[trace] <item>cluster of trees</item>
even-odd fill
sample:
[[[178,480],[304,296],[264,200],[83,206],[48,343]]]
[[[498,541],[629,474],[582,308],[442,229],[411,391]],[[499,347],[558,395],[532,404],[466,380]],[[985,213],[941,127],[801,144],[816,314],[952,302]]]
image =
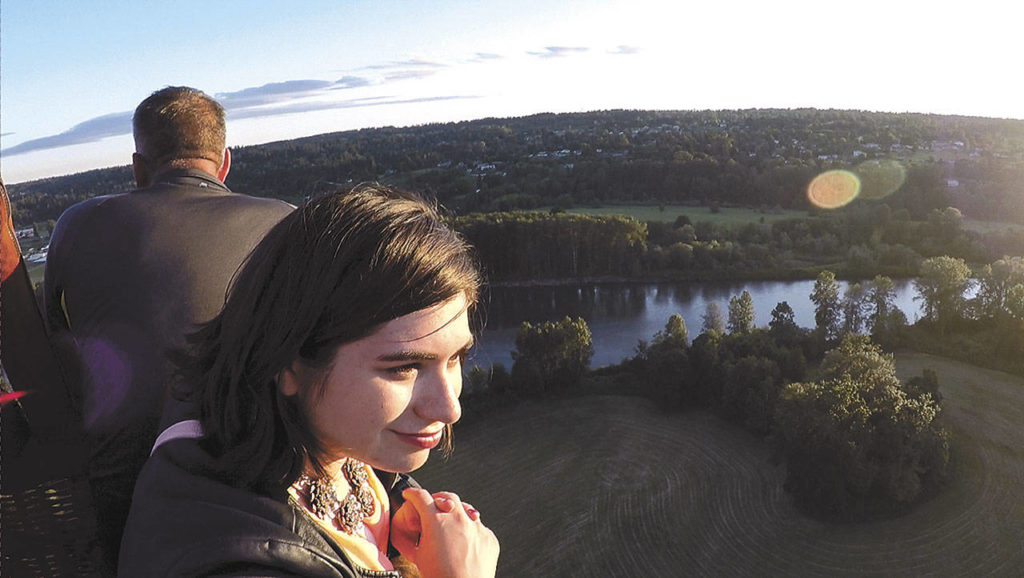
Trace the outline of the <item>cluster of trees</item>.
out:
[[[851,283],[842,292],[833,271],[825,270],[818,274],[811,297],[815,305],[815,330],[825,342],[835,343],[846,334],[868,334],[874,342],[890,350],[904,345],[1024,376],[1024,257],[1005,257],[973,269],[961,258],[942,255],[921,260],[913,283],[921,309],[921,318],[910,326],[905,314],[895,306],[895,292],[892,279],[879,275],[864,283]]]
[[[867,277],[880,273],[890,276],[915,276],[923,274],[922,263],[937,256],[949,256],[970,263],[989,263],[995,258],[980,234],[964,229],[962,214],[955,208],[932,209],[923,221],[910,221],[906,211],[893,212],[887,204],[864,204],[833,214],[730,227],[707,221],[694,222],[688,215],[681,215],[673,222],[640,222],[625,216],[596,217],[558,212],[523,212],[475,213],[454,218],[453,224],[477,249],[492,281],[551,278],[640,277],[774,276],[807,275],[812,269],[831,265],[845,277]]]
[[[942,353],[981,362],[995,356],[1024,373],[1024,257],[1003,258],[973,273],[962,259],[942,255],[922,260],[921,275],[913,282],[924,314],[912,327],[896,305],[893,280],[880,275],[865,283],[852,283],[842,290],[833,271],[821,271],[809,296],[814,305],[814,328],[797,326],[793,310],[786,301],[777,304],[766,327],[754,326],[755,312],[749,292],[731,297],[725,312],[710,302],[702,319],[701,332],[691,343],[684,320],[675,314],[649,342],[639,342],[634,356],[618,365],[589,371],[592,339],[583,319],[522,325],[517,335],[511,374],[500,366],[469,371],[473,393],[513,399],[606,390],[650,397],[662,407],[707,407],[768,440],[787,469],[786,488],[805,511],[831,519],[855,520],[890,514],[913,504],[947,477],[950,457],[948,435],[941,422],[941,400],[936,373],[928,370],[904,383],[896,377],[891,356],[883,351],[906,344],[943,343]]]
[[[662,407],[707,407],[769,441],[787,468],[787,488],[805,511],[831,519],[864,519],[907,507],[945,478],[949,460],[948,437],[940,422],[941,402],[935,373],[928,371],[904,384],[896,378],[892,360],[868,334],[893,345],[907,333],[905,316],[894,304],[893,282],[882,275],[864,284],[851,284],[842,292],[832,272],[826,271],[818,276],[811,297],[815,305],[815,328],[807,329],[796,325],[793,309],[785,302],[777,303],[767,327],[755,327],[753,302],[747,291],[730,298],[725,314],[711,302],[702,319],[701,333],[691,343],[684,320],[675,314],[649,342],[639,342],[634,356],[619,365],[588,371],[592,346],[590,334],[581,318],[535,325],[524,323],[517,334],[511,375],[498,365],[488,373],[477,367],[469,372],[473,392],[514,399],[601,390],[651,397]],[[922,299],[942,310],[944,291],[930,292],[922,285],[918,290]]]
[[[637,276],[640,272],[641,257],[646,248],[646,226],[633,219],[619,216],[597,217],[562,213],[524,212],[473,214],[456,218],[453,224],[476,249],[489,277],[495,279],[577,278],[607,276]]]
[[[506,396],[529,397],[582,391],[588,383],[613,383],[616,391],[648,396],[664,407],[697,406],[709,408],[769,440],[788,469],[786,487],[805,510],[832,519],[863,519],[906,508],[945,478],[949,461],[948,435],[941,425],[941,400],[936,373],[927,371],[903,384],[896,378],[891,356],[882,350],[906,344],[1024,373],[1024,257],[998,259],[973,273],[964,260],[944,255],[924,259],[914,284],[923,317],[909,327],[904,313],[896,307],[893,281],[885,275],[841,289],[832,271],[819,273],[810,296],[815,308],[815,326],[809,330],[798,326],[788,302],[776,304],[767,327],[755,327],[751,296],[745,292],[730,298],[725,314],[711,302],[702,319],[702,332],[691,343],[682,317],[674,314],[650,342],[640,342],[634,356],[617,366],[587,372],[592,343],[582,318],[536,325],[524,324],[518,335],[511,376],[502,368],[491,369],[491,387]],[[477,392],[484,388],[488,378],[477,368]]]
[[[923,305],[923,318],[917,322],[908,337],[915,348],[1018,374],[1024,376],[1024,257],[1004,257],[973,271],[963,260],[946,256],[924,260],[914,283]]]
[[[1014,120],[830,110],[758,110],[736,111],[606,111],[572,114],[549,114],[399,128],[389,127],[342,132],[234,149],[231,186],[246,193],[297,201],[337,184],[378,180],[429,192],[447,206],[462,213],[533,208],[572,204],[655,202],[805,208],[804,189],[814,176],[831,168],[853,168],[870,159],[891,159],[961,181],[953,201],[969,216],[1024,220],[1024,211],[1015,200],[1023,192],[1024,122]],[[9,186],[18,225],[57,218],[68,204],[92,196],[128,190],[133,182],[127,166]],[[911,173],[901,191],[889,200],[894,210],[906,209],[915,220],[946,203],[946,180],[917,182]]]
[[[815,304],[816,331],[832,341],[847,333],[868,333],[874,342],[888,349],[907,346],[1024,376],[1024,257],[1005,257],[973,269],[961,258],[941,255],[922,260],[913,283],[923,316],[909,327],[905,314],[893,305],[895,295],[891,278],[877,275],[871,282],[849,284],[842,296],[833,272],[826,270],[818,275],[811,297]]]
[[[947,473],[949,458],[948,434],[937,419],[941,410],[939,402],[921,382],[934,378],[934,372],[905,385],[897,379],[891,357],[865,337],[849,334],[837,348],[827,353],[815,381],[790,383],[782,389],[774,415],[773,444],[788,468],[785,487],[805,509],[834,519],[855,520],[894,513],[912,503],[928,489],[935,488]]]
[[[593,354],[591,335],[586,322],[581,318],[566,317],[557,323],[549,321],[535,325],[524,322],[517,332],[512,356],[514,361],[511,373],[511,385],[517,392],[530,396],[555,394],[576,389],[587,370]]]
[[[1024,181],[1024,166],[1016,162],[1007,163],[998,155],[985,155],[956,159],[950,174],[958,180],[958,186],[949,192],[950,201],[965,213],[979,220],[1020,223],[1024,222],[1024,204],[1020,203],[1019,191],[1020,183]]]
[[[875,342],[892,349],[902,344],[906,335],[907,317],[895,304],[895,287],[891,278],[879,275],[867,283],[850,283],[842,296],[834,272],[826,270],[817,275],[810,299],[815,305],[815,330],[824,342],[834,343],[844,335],[868,332]]]
[[[682,215],[673,223],[648,222],[647,249],[644,254],[644,270],[651,274],[702,276],[712,273],[783,276],[801,272],[814,267],[843,265],[837,269],[845,276],[862,277],[882,273],[892,276],[915,276],[922,259],[942,255],[951,255],[973,263],[989,262],[1006,250],[1024,252],[1024,245],[1014,245],[1019,239],[1009,239],[1004,235],[991,245],[983,235],[964,229],[962,215],[956,208],[948,207],[931,209],[923,220],[911,220],[906,210],[894,210],[886,203],[857,203],[841,211],[804,218],[733,226],[717,225],[709,221],[696,221],[688,215]]]
[[[472,366],[467,372],[463,403],[474,407],[478,415],[490,407],[512,399],[531,398],[578,393],[584,377],[588,373],[593,351],[591,333],[584,319],[565,316],[561,321],[551,321],[535,324],[523,322],[517,331],[511,373],[501,364],[495,364],[486,369],[479,366]]]
[[[805,511],[831,519],[866,519],[906,507],[944,479],[949,463],[948,437],[938,418],[941,411],[936,374],[928,371],[904,384],[897,379],[891,358],[861,330],[891,336],[904,322],[902,313],[892,303],[892,280],[877,276],[865,289],[852,284],[842,296],[831,272],[824,272],[817,280],[810,299],[815,303],[815,329],[808,330],[795,325],[792,308],[784,301],[774,308],[767,328],[751,327],[752,311],[748,294],[730,298],[726,333],[719,312],[710,306],[703,319],[703,331],[688,348],[677,346],[674,356],[685,361],[686,372],[672,379],[680,390],[679,401],[711,408],[754,433],[766,436],[787,468],[786,488]],[[667,358],[663,352],[652,356],[649,349],[623,365],[644,379]]]
[[[811,332],[796,325],[792,309],[786,302],[780,302],[773,310],[768,328],[753,327],[754,310],[748,292],[730,299],[726,321],[716,306],[709,305],[702,321],[702,331],[688,348],[677,345],[671,352],[664,347],[639,347],[636,356],[623,364],[623,369],[637,375],[641,382],[655,377],[651,371],[672,358],[686,359],[685,370],[681,380],[673,380],[673,386],[661,395],[663,402],[708,407],[757,434],[766,435],[771,431],[779,391],[787,382],[804,379],[810,364],[820,357],[825,344]]]
[[[841,296],[834,274],[827,270],[818,275],[811,298],[816,307],[816,329],[828,338],[835,338],[845,333],[867,331],[876,343],[891,349],[901,345],[911,345],[917,348],[1024,375],[1024,257],[1004,257],[974,270],[961,258],[942,255],[922,260],[913,283],[923,316],[909,327],[905,314],[894,306],[894,291],[891,279],[880,275],[865,284],[851,283]]]

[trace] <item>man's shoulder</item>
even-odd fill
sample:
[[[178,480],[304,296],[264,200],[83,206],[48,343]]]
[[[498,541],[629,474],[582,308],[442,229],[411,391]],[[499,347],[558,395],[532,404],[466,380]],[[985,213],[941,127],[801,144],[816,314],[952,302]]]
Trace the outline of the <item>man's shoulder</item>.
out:
[[[127,194],[127,193],[112,194],[92,197],[79,202],[64,210],[61,214],[57,221],[54,232],[53,237],[59,238],[65,234],[68,229],[80,227],[79,224],[85,221],[108,203]],[[55,242],[51,237],[51,245]]]
[[[167,179],[135,192],[145,194],[137,196],[153,199],[177,199],[181,202],[191,203],[197,200],[208,200],[232,208],[283,214],[294,210],[294,206],[278,198],[251,195],[244,192],[230,189],[226,184],[212,176],[198,171],[185,171],[170,174]]]
[[[215,199],[212,204],[207,207],[209,218],[222,223],[227,227],[235,226],[244,229],[268,229],[283,219],[290,213],[295,210],[294,206],[282,200],[268,197],[257,197],[235,192],[230,192]]]
[[[60,220],[78,218],[113,200],[127,195],[129,193],[117,193],[92,197],[79,202],[66,209],[61,215]]]
[[[260,197],[232,191],[227,198],[236,199],[236,202],[263,209],[271,212],[276,211],[286,213],[290,212],[295,209],[295,206],[283,200],[271,197]]]
[[[69,219],[76,219],[85,214],[98,214],[141,215],[164,211],[156,207],[171,207],[177,205],[192,205],[199,203],[217,213],[224,211],[251,214],[260,214],[275,218],[279,218],[294,210],[294,206],[282,200],[268,197],[259,197],[230,190],[218,181],[210,181],[218,186],[202,186],[190,183],[172,182],[162,182],[127,192],[96,197],[80,203],[67,210]]]

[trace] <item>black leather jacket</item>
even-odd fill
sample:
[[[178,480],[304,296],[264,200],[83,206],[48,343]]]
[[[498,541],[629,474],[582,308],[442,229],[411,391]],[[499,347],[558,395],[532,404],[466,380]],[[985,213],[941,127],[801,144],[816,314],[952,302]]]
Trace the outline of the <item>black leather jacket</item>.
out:
[[[350,563],[341,549],[323,534],[304,510],[283,492],[280,496],[263,495],[234,487],[217,478],[212,459],[194,439],[178,439],[162,445],[147,463],[138,481],[122,543],[118,575],[126,577],[187,576],[306,576],[343,578],[376,577],[398,577],[399,573],[364,570]],[[390,493],[392,512],[399,507],[403,488],[417,485],[408,475],[379,474]]]

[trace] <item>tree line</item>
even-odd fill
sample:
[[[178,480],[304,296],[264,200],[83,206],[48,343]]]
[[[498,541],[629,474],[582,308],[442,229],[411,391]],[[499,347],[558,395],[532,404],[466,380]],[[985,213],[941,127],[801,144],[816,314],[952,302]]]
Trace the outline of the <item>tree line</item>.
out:
[[[1009,253],[1024,252],[1024,237],[1006,233],[990,236],[968,230],[963,225],[964,218],[957,208],[947,207],[931,209],[922,220],[912,220],[905,210],[894,210],[886,203],[861,203],[840,211],[767,223],[751,223],[729,226],[698,220],[696,214],[681,215],[673,222],[649,222],[643,271],[652,275],[667,277],[705,278],[709,275],[779,277],[798,275],[810,277],[823,267],[833,267],[844,277],[868,277],[878,273],[899,277],[916,276],[923,259],[941,255],[951,255],[972,263],[985,263]]]
[[[605,111],[481,120],[407,127],[387,127],[340,132],[234,149],[230,186],[241,192],[298,201],[336,184],[376,180],[426,192],[460,214],[558,206],[645,202],[736,205],[793,208],[808,207],[803,191],[814,176],[831,168],[853,168],[872,159],[894,159],[911,169],[933,170],[943,178],[918,187],[911,182],[889,201],[894,210],[905,209],[917,220],[933,208],[954,205],[970,217],[1024,222],[1024,210],[1016,200],[1024,190],[1024,122],[1002,119],[810,109],[789,110],[757,109],[738,111]],[[125,166],[9,186],[18,225],[57,218],[70,202],[131,189],[131,170]],[[951,194],[947,179],[959,181]]]
[[[577,279],[611,277],[678,279],[706,279],[710,277],[812,277],[827,266],[847,278],[867,278],[879,273],[893,277],[918,277],[924,261],[943,254],[973,264],[990,263],[1005,254],[1024,254],[1024,235],[1015,240],[1000,232],[993,238],[965,229],[960,211],[951,207],[932,209],[922,221],[911,221],[905,211],[893,211],[886,203],[871,203],[833,213],[761,223],[727,226],[679,215],[674,222],[639,222],[627,216],[598,217],[560,212],[525,211],[471,214],[454,218],[452,223],[475,246],[492,282],[550,279]]]
[[[522,279],[589,278],[605,276],[636,276],[641,273],[640,265],[646,246],[647,231],[645,225],[627,217],[615,216],[604,217],[536,212],[505,212],[501,213],[478,213],[456,218],[453,225],[475,248],[489,278],[493,280]]]

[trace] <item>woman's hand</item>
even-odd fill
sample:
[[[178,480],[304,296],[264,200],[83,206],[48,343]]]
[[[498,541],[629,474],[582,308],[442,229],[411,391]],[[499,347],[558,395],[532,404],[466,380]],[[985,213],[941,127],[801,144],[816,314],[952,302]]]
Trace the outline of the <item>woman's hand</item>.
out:
[[[446,577],[461,578],[494,577],[499,550],[497,538],[480,520],[480,514],[475,508],[463,502],[453,493],[439,492],[432,495],[423,489],[408,488],[403,493],[405,502],[394,515],[391,524],[391,540],[396,549],[406,558],[415,563],[424,578]]]

